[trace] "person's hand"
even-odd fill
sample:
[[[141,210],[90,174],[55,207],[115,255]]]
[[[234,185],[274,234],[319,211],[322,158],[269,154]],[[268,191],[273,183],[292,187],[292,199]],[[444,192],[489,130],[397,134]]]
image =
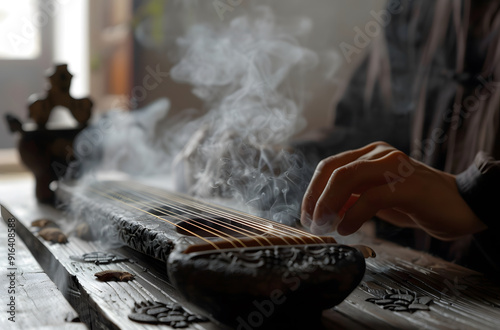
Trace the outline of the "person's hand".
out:
[[[362,224],[375,216],[398,226],[420,228],[436,238],[447,240],[483,230],[487,228],[478,218],[459,194],[453,175],[432,168],[409,157],[402,152],[383,142],[376,142],[359,149],[345,152],[325,159],[318,165],[303,199],[301,219],[302,225],[310,226],[312,233],[321,234],[335,230],[342,235],[349,235],[358,230]]]

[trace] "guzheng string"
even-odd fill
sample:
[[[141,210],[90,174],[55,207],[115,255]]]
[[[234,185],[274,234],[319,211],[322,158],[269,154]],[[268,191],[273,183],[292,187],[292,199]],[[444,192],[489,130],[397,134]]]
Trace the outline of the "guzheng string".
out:
[[[278,238],[284,241],[285,244],[291,244],[286,239],[291,238],[298,244],[307,244],[299,237],[303,241],[300,242],[294,237],[279,235],[278,234],[290,235],[290,232],[279,231],[275,229],[273,234],[269,227],[264,227],[262,226],[258,227],[251,223],[250,224],[251,227],[253,225],[254,229],[262,231],[266,231],[266,233],[273,235]],[[191,218],[186,216],[185,217],[181,217],[167,210],[164,210],[164,215],[169,215],[176,218],[180,220],[189,220],[189,223],[197,223],[197,228],[206,227],[211,229],[201,228],[206,232],[213,233],[214,228],[210,227]],[[255,232],[248,231],[251,235],[244,236],[247,238],[257,239],[260,246],[265,246],[260,242],[260,238],[266,241],[272,245],[268,238],[262,235],[255,235]],[[199,215],[197,213],[191,212],[181,206],[178,210],[181,210],[187,214],[190,214],[196,217]],[[194,204],[197,208],[203,203],[196,201],[196,204],[188,203],[185,198],[182,204],[189,204],[192,208]],[[223,216],[227,219],[236,220],[228,213],[220,213],[219,215]],[[224,227],[228,228],[231,230],[235,231],[234,228],[241,229],[233,225],[224,224]],[[218,231],[226,237],[239,240],[239,239],[225,233]],[[171,208],[175,208],[172,204],[166,203],[166,200],[161,200],[157,202],[160,202],[166,204]],[[207,218],[203,218],[208,222],[216,223],[215,219]],[[138,203],[151,207],[152,205],[148,203],[140,202]],[[173,194],[170,194],[168,201],[170,201]],[[190,202],[194,202],[192,200],[186,199]],[[140,197],[144,199],[144,196],[139,195]],[[158,194],[153,194],[153,196],[158,196]],[[218,237],[223,237],[220,235],[215,235]],[[241,243],[243,247],[246,244]],[[127,193],[131,192],[127,190]],[[144,191],[140,192],[144,194]],[[158,209],[163,209],[161,208],[155,208]],[[212,210],[214,208],[209,208]],[[221,225],[219,220],[219,225]],[[132,201],[136,201],[135,199]],[[200,211],[201,209],[197,210]]]
[[[119,183],[122,187],[115,183],[115,187],[109,184],[104,185],[105,191],[89,187],[89,189],[104,197],[117,201],[144,213],[148,214],[179,228],[219,249],[215,243],[196,233],[173,222],[161,217],[167,215],[177,220],[186,221],[192,226],[221,239],[225,240],[235,247],[246,247],[245,243],[239,238],[219,230],[188,216],[200,216],[193,209],[199,212],[203,211],[203,220],[208,223],[216,224],[220,227],[225,228],[254,240],[260,245],[264,245],[260,240],[264,240],[273,245],[267,237],[223,221],[216,217],[220,217],[279,238],[286,244],[290,244],[285,238],[292,238],[298,244],[298,239],[305,243],[304,236],[320,243],[325,243],[321,237],[310,234],[304,231],[265,219],[249,215],[239,211],[220,206],[216,208],[200,201],[193,200],[189,197],[185,197],[180,194],[173,194],[165,191],[160,194],[137,189],[137,186],[129,186],[125,183]],[[160,216],[132,204],[141,204],[153,211],[164,213]],[[179,211],[183,214],[178,214],[172,210]],[[135,198],[126,196],[135,194]],[[157,203],[166,207],[153,205]]]
[[[181,228],[181,227],[175,223],[152,213],[142,209],[135,206],[130,203],[116,197],[107,192],[104,192],[91,187],[88,187],[89,190],[98,194],[104,197],[115,201],[124,204],[129,207],[150,215],[170,224],[176,227]],[[192,231],[182,228],[182,229],[194,236],[202,240],[211,245],[216,249],[220,249],[215,243]],[[123,196],[125,199],[130,199],[124,196]],[[244,248],[246,246],[243,244]],[[131,200],[134,202],[136,201]]]
[[[192,219],[188,218],[184,219],[179,219],[182,218],[175,214],[169,214],[168,210],[166,210],[165,215],[170,215],[173,217],[177,218],[179,220],[189,220],[189,223],[194,226],[206,232],[209,232],[216,237],[219,237],[225,240],[235,247],[238,247],[235,241],[239,243],[241,247],[245,247],[247,245],[239,239],[239,238],[228,235],[225,232],[223,236],[216,233],[212,230],[206,228],[201,228],[203,227],[199,226],[203,224],[198,223],[198,225],[194,225]],[[259,241],[263,238],[269,242],[267,243],[270,243],[267,238],[263,237],[262,235],[258,236],[257,236],[253,233],[252,232],[253,235],[249,237],[248,235],[247,237],[252,239],[258,243],[260,245],[265,245]],[[121,195],[121,201],[123,204],[123,199],[127,199],[131,201],[135,203],[139,202],[135,199],[132,199],[123,195],[118,193],[117,191],[112,191],[116,195]],[[156,215],[139,208],[135,207],[133,207],[143,212],[148,213],[164,221],[166,220],[167,222],[179,227],[178,225],[167,220],[161,218]],[[290,244],[282,235],[276,236],[282,240],[284,244]],[[203,240],[206,241],[203,237],[194,233],[190,231],[188,231],[189,233],[194,234],[194,236],[198,237]],[[136,189],[130,189],[130,188],[124,192],[136,191]],[[148,203],[140,202],[139,203],[144,205]],[[111,196],[111,198],[119,200],[115,197]],[[165,199],[160,202],[165,203]],[[144,196],[141,196],[142,199],[144,199]],[[108,199],[110,195],[108,192]],[[183,230],[187,230],[184,227]],[[307,243],[304,240],[303,243]],[[210,244],[213,246],[212,242]],[[286,234],[290,235],[290,233]],[[172,206],[171,203],[170,206]],[[109,188],[109,184],[108,187]]]
[[[212,214],[204,214],[203,219],[210,223],[219,225],[221,227],[237,233],[247,237],[257,236],[271,243],[265,236],[259,235],[247,229],[236,226],[231,223],[226,223],[219,219],[212,217],[217,216],[224,216],[224,214],[216,214],[215,212]],[[198,227],[208,228],[204,230],[209,233],[213,233],[212,230],[217,232],[225,236],[232,236],[197,220],[200,216],[199,214],[184,207],[182,205],[176,206],[172,204],[167,205],[171,209],[183,212],[182,220],[189,220],[190,224],[196,223]],[[147,206],[157,211],[162,211],[164,215],[180,218],[174,211],[171,211],[162,207],[156,207],[152,204],[147,202],[145,203],[140,203]],[[160,200],[154,199],[158,195],[141,192],[145,195],[139,195],[139,197],[144,198],[146,197],[153,202],[157,202],[165,205],[165,200]],[[198,206],[198,211],[206,211],[206,207]],[[260,229],[255,226],[247,226],[254,229]],[[173,197],[168,201],[176,202]],[[231,220],[235,219],[229,219],[226,215],[226,219]],[[194,218],[189,217],[189,215],[193,216]],[[132,192],[137,195],[139,193]],[[265,226],[263,229],[268,229]]]
[[[183,205],[189,205],[199,209],[197,211],[204,211],[210,214],[222,217],[235,222],[261,231],[265,231],[270,234],[283,239],[284,235],[288,235],[295,240],[296,243],[308,244],[302,238],[306,236],[318,243],[325,243],[325,241],[320,237],[292,227],[288,226],[263,218],[247,214],[234,209],[232,209],[222,206],[210,205],[201,201],[195,200],[188,196],[178,193],[170,193],[166,191],[162,191],[161,193],[153,193],[146,191],[141,191],[142,194],[148,195],[148,199],[154,197],[163,197],[167,199],[158,200],[156,201],[163,203],[170,201],[176,201]],[[117,182],[118,184],[127,187],[127,182]],[[197,213],[190,212],[192,215],[197,216]],[[182,206],[179,210],[186,211]],[[222,221],[215,218],[214,221]],[[166,205],[172,207],[171,203]],[[303,240],[299,243],[297,239]],[[232,225],[235,228],[241,228]]]
[[[276,230],[274,227],[272,231],[267,227],[256,227],[257,229],[266,231],[266,234],[274,235],[284,241],[285,244],[290,244],[285,238],[291,235],[296,235],[300,234],[302,236],[299,237],[303,244],[307,244],[303,239],[304,236],[308,236],[310,238],[314,238],[313,243],[314,241],[324,243],[323,239],[314,235],[298,230],[298,229],[278,224],[286,230]],[[186,217],[182,217],[167,210],[164,210],[164,215],[170,215],[175,218],[179,220],[189,220],[190,224],[206,232],[209,232],[213,235],[217,237],[224,238],[228,237],[232,239],[239,241],[239,239],[230,235],[224,233],[224,237],[213,232],[213,228],[209,227],[211,229],[202,228],[206,225],[200,223],[190,218]],[[183,205],[189,205],[194,208],[198,207],[203,204],[202,202],[193,200],[189,197],[185,197],[181,199]],[[123,199],[127,199],[135,203],[139,203],[143,205],[147,205],[150,209],[152,205],[148,203],[138,201],[138,200],[127,197],[122,194],[120,194],[115,190],[113,193],[120,196]],[[168,194],[169,199],[167,200],[163,199],[159,201],[157,201],[167,206],[172,207],[173,205],[169,202],[173,196],[182,196],[179,194]],[[137,186],[132,187],[132,186],[127,187],[125,184],[126,191],[122,189],[123,192],[128,194],[132,191],[133,192],[137,192]],[[267,241],[267,238],[261,235],[256,235],[252,232],[252,236],[247,236],[248,238],[259,239],[258,243],[262,245],[259,240],[263,238]],[[232,214],[224,212],[225,213],[219,213],[227,219],[239,220],[233,218]],[[189,211],[183,207],[179,208],[184,212],[190,213],[195,216],[199,215]],[[148,213],[162,220],[166,220],[155,215],[142,209],[135,208],[143,212]],[[277,224],[266,219],[260,218],[261,221],[268,223]],[[178,225],[167,220],[167,222],[171,223],[172,225],[180,227]],[[149,194],[156,197],[161,196],[158,194]],[[110,185],[109,184],[106,186],[109,192]],[[143,200],[145,199],[143,195],[139,195]],[[301,244],[292,236],[295,242]],[[207,218],[203,218],[209,222],[213,219],[208,220]],[[251,225],[255,224],[250,220],[246,220],[251,222]],[[213,206],[209,209],[213,212]],[[192,224],[195,222],[197,222],[197,225]],[[291,228],[293,232],[289,232]],[[196,233],[195,236],[200,237]],[[144,191],[139,192],[144,194]],[[239,212],[243,215],[245,213]],[[152,189],[149,186],[148,189]],[[155,209],[161,209],[160,207]],[[187,230],[184,227],[183,230]],[[244,246],[244,243],[241,245]],[[167,194],[167,192],[163,192]],[[194,202],[195,204],[191,204]],[[250,215],[246,215],[247,217]],[[193,232],[187,231],[191,233]]]
[[[158,193],[153,193],[146,191],[141,191],[139,196],[143,198],[146,197],[160,203],[169,205],[167,207],[176,208],[171,204],[166,204],[171,201],[181,204],[177,209],[197,217],[198,214],[183,208],[182,205],[186,205],[191,206],[199,211],[203,211],[213,216],[222,217],[248,227],[264,232],[264,231],[277,237],[284,238],[284,235],[289,235],[295,242],[300,244],[297,239],[302,240],[302,243],[306,243],[301,237],[307,236],[318,241],[320,244],[325,242],[319,237],[289,226],[270,221],[266,219],[248,215],[242,212],[232,209],[226,208],[222,206],[217,206],[208,205],[201,201],[196,201],[177,193],[175,194],[166,192]],[[222,220],[215,218],[207,218],[207,220],[218,224],[234,231],[242,228],[231,224],[225,224]],[[156,197],[163,197],[167,199],[158,200],[153,199]],[[246,230],[250,235],[256,233]],[[125,183],[119,183],[121,186]],[[224,212],[224,209],[229,210]],[[257,220],[263,223],[256,222]]]
[[[167,202],[166,200],[158,200],[152,197],[158,197],[158,195],[153,194],[149,197],[144,191],[140,192],[133,190],[132,191],[126,190],[128,194],[133,194],[139,197],[143,201],[132,199],[135,202],[143,205],[158,212],[159,211],[163,213],[160,215],[170,216],[179,220],[189,221],[191,225],[196,224],[196,227],[201,229],[205,232],[220,238],[226,238],[226,240],[232,239],[236,239],[240,244],[244,246],[244,243],[239,240],[239,239],[201,222],[195,219],[200,215],[192,211],[190,211],[186,208],[181,206],[176,206]],[[255,233],[230,224],[226,224],[216,219],[209,218],[214,215],[209,215],[209,217],[203,217],[203,219],[207,221],[243,235],[248,238],[248,237],[261,238],[271,243],[267,238],[261,235],[255,235]],[[152,202],[157,202],[166,206],[171,209],[183,212],[182,214],[178,214],[175,212],[163,207],[159,207],[147,201],[148,199]],[[259,245],[263,246],[265,245],[258,241]],[[194,218],[188,217],[190,215],[196,217]],[[184,231],[187,228],[181,227]],[[113,191],[121,196],[118,192]],[[236,247],[233,243],[232,245]]]

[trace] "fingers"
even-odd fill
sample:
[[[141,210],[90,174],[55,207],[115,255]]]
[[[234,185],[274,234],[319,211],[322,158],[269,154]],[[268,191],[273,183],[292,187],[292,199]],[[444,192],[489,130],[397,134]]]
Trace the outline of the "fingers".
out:
[[[402,152],[395,150],[379,159],[375,160],[366,160],[356,161],[335,170],[324,189],[315,206],[312,219],[313,223],[310,229],[326,229],[335,230],[342,219],[340,214],[343,206],[347,203],[352,194],[362,194],[366,190],[378,186],[392,184],[391,180],[397,179],[396,175],[388,177],[387,173],[397,173],[399,164],[399,158],[404,155]],[[390,191],[391,186],[387,186]]]
[[[393,207],[401,205],[404,202],[406,195],[402,188],[396,195],[391,189],[389,185],[381,185],[365,191],[351,208],[347,211],[342,220],[338,225],[337,232],[341,235],[349,235],[357,231],[363,223],[371,219],[381,210],[389,209]]]
[[[391,209],[386,209],[380,210],[376,213],[376,217],[377,217],[383,220],[396,226],[410,228],[420,228],[411,217],[406,213],[393,208]]]
[[[470,209],[458,192],[455,177],[432,168],[413,160],[403,153],[387,145],[381,144],[373,144],[363,148],[326,159],[320,164],[309,186],[302,204],[302,223],[310,226],[312,233],[321,234],[337,229],[339,234],[346,235],[354,233],[367,221],[377,214],[383,219],[396,225],[407,227],[420,227],[431,235],[440,239],[452,239],[462,235],[484,230],[485,226]]]
[[[381,142],[377,142],[356,150],[348,151],[339,154],[328,158],[319,163],[304,196],[302,207],[301,221],[303,225],[310,226],[312,221],[314,210],[319,198],[328,182],[333,171],[340,167],[355,161],[359,158],[367,155],[383,145],[387,150],[390,146]]]

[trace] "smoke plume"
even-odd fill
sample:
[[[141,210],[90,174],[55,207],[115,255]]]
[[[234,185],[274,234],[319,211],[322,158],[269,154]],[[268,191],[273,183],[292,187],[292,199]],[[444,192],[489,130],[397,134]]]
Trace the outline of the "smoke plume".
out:
[[[162,99],[143,109],[131,112],[112,111],[82,135],[76,145],[76,151],[86,149],[85,161],[81,160],[85,173],[106,170],[116,170],[135,175],[146,176],[171,174],[176,180],[176,189],[201,197],[227,197],[240,202],[240,208],[285,223],[291,223],[298,217],[301,198],[312,172],[312,166],[298,153],[288,148],[291,138],[307,125],[301,113],[307,93],[306,79],[318,66],[318,57],[316,53],[300,45],[296,37],[308,35],[312,22],[304,18],[291,29],[279,24],[271,8],[256,6],[239,16],[235,16],[228,25],[197,24],[191,27],[184,36],[177,39],[175,56],[178,60],[170,73],[175,81],[192,84],[192,92],[204,102],[204,110],[188,110],[172,118],[168,117],[169,101]],[[94,136],[102,136],[97,144]],[[92,147],[83,148],[85,144]]]

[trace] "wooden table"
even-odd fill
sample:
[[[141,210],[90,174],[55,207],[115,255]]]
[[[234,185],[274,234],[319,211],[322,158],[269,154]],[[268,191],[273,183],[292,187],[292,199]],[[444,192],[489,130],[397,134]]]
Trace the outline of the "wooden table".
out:
[[[0,328],[7,329],[45,328],[78,329],[87,327],[93,329],[169,329],[169,326],[138,323],[127,318],[136,304],[146,301],[176,302],[180,298],[168,281],[164,264],[127,248],[110,249],[97,242],[89,242],[70,235],[68,244],[56,244],[48,242],[39,237],[30,225],[32,221],[41,218],[50,218],[62,225],[65,232],[71,231],[71,221],[61,212],[48,206],[37,204],[33,195],[33,180],[28,177],[11,178],[4,176],[0,181],[0,201],[17,220],[15,244],[15,270],[9,270],[7,245],[8,237],[7,226],[1,222],[2,277],[0,281],[2,290],[6,291],[9,284],[8,272],[14,271],[16,280],[16,303],[15,324],[9,320],[5,312],[0,319]],[[401,247],[394,244],[374,239],[362,242],[372,247],[378,253],[376,258],[367,260],[367,271],[361,284],[344,302],[334,308],[324,311],[322,321],[326,328],[365,329],[498,329],[500,321],[500,286],[489,282],[479,273],[444,261],[424,253]],[[371,298],[379,301],[391,293],[406,293],[427,299],[428,310],[398,312],[366,300]],[[125,257],[126,261],[109,264],[81,263],[70,257],[96,251],[110,252]],[[135,274],[135,280],[128,282],[101,282],[96,280],[95,273],[107,269],[120,269]],[[191,323],[189,329],[221,329],[218,325],[209,322]],[[2,304],[7,304],[8,294],[2,291]],[[5,223],[10,219],[8,214],[4,219]],[[185,307],[189,312],[190,306]]]

